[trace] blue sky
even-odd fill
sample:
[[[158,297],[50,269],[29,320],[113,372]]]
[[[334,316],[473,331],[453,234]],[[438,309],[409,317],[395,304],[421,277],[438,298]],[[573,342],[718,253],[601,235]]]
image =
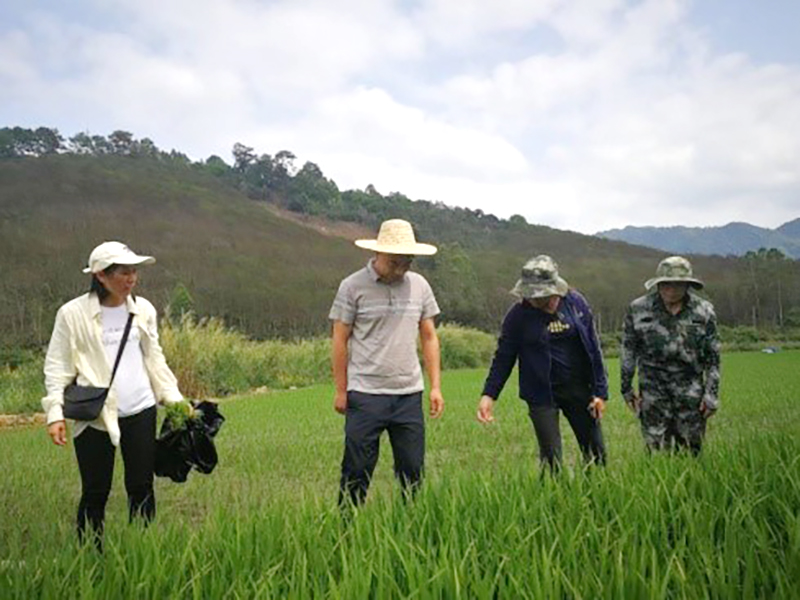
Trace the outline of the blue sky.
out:
[[[200,159],[216,153],[229,161],[233,143],[242,142],[265,154],[291,149],[300,161],[312,160],[343,189],[375,185],[377,190],[476,208],[504,217],[520,213],[532,222],[589,233],[623,225],[719,225],[738,220],[773,228],[800,215],[800,43],[793,29],[800,20],[800,2],[788,0],[756,2],[712,0],[332,0],[76,0],[70,3],[5,0],[0,6],[0,126],[51,126],[70,136],[79,131],[107,134],[119,128]]]

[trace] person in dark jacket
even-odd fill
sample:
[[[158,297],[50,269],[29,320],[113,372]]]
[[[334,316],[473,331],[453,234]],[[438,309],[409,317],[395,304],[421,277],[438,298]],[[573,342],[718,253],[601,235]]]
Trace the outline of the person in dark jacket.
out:
[[[559,411],[564,413],[576,437],[584,458],[587,462],[605,465],[606,455],[600,423],[608,396],[608,382],[591,310],[585,298],[559,276],[557,264],[550,256],[538,255],[524,265],[521,276],[511,293],[520,299],[506,314],[494,358],[487,377],[477,411],[478,420],[484,423],[493,421],[493,408],[515,364],[519,362],[519,395],[527,404],[539,446],[541,462],[554,470],[560,465],[562,448],[559,423]]]

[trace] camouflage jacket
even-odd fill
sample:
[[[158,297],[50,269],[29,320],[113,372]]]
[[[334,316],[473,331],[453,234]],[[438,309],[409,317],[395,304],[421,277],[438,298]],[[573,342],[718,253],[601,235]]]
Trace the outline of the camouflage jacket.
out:
[[[656,291],[636,299],[630,304],[625,318],[621,356],[621,392],[626,401],[630,401],[634,393],[632,382],[637,367],[646,373],[649,380],[691,379],[702,377],[704,386],[703,401],[710,408],[717,409],[720,374],[720,345],[717,333],[716,318],[712,304],[689,291],[681,311],[673,316],[668,310]]]

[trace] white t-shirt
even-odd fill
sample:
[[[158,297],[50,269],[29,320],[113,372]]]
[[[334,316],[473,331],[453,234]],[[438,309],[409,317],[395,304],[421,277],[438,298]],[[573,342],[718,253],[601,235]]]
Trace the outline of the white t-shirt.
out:
[[[134,415],[156,404],[155,396],[145,367],[138,328],[132,326],[114,379],[113,386],[117,393],[118,401],[118,415],[122,417]],[[117,355],[129,314],[125,304],[118,307],[109,307],[101,306],[103,330],[102,341],[112,371]]]

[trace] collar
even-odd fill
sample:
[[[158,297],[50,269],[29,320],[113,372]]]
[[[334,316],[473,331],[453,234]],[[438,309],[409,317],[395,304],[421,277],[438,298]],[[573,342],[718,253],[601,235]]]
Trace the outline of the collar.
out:
[[[92,318],[97,319],[101,316],[102,310],[99,298],[96,293],[89,293],[88,295],[89,307]],[[138,306],[133,296],[129,295],[126,299],[126,307],[129,313],[136,315],[138,314]]]

